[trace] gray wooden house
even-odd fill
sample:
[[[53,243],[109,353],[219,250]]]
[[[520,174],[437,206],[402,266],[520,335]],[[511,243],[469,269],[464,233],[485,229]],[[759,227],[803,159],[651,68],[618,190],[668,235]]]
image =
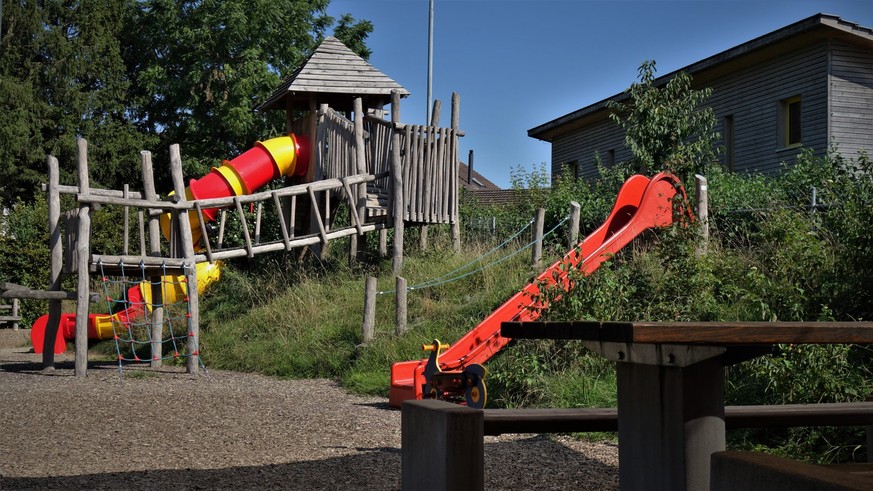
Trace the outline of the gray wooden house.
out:
[[[791,165],[802,147],[812,149],[816,155],[823,155],[833,143],[844,157],[856,158],[859,151],[873,152],[873,29],[849,22],[833,15],[817,14],[658,78],[655,84],[663,85],[680,71],[691,74],[695,88],[712,87],[713,93],[709,103],[716,115],[723,145],[722,162],[727,169],[734,171],[754,171],[770,174],[778,172],[783,161]],[[584,179],[596,176],[595,154],[607,165],[629,159],[631,155],[624,143],[624,132],[608,118],[607,101],[626,101],[627,93],[621,93],[577,110],[529,130],[528,136],[552,143],[552,177],[559,175],[565,166]]]

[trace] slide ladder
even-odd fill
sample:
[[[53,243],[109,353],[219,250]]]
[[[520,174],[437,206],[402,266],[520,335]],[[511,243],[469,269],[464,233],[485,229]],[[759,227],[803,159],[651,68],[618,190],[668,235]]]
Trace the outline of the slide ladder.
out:
[[[672,225],[674,218],[674,202],[677,197],[685,203],[685,193],[678,179],[671,174],[659,173],[650,179],[641,175],[634,175],[625,182],[619,192],[614,206],[604,223],[584,239],[579,244],[495,310],[459,340],[450,346],[442,345],[437,339],[425,348],[432,352],[428,359],[397,362],[392,365],[389,404],[393,407],[399,407],[403,401],[428,397],[444,399],[462,399],[470,407],[483,407],[486,399],[482,381],[486,373],[481,365],[508,344],[512,340],[500,335],[501,322],[510,321],[535,321],[547,306],[539,300],[541,288],[546,289],[558,285],[566,291],[572,290],[573,285],[569,277],[569,271],[574,268],[587,275],[595,271],[601,264],[647,229]]]

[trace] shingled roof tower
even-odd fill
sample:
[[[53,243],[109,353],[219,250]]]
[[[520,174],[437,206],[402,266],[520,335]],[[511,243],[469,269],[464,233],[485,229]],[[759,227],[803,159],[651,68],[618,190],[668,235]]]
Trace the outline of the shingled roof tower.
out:
[[[257,110],[290,109],[302,110],[325,103],[338,110],[350,110],[354,97],[361,97],[365,107],[379,107],[390,102],[391,92],[397,90],[403,98],[408,96],[410,92],[356,54],[335,37],[329,35],[313,53]]]

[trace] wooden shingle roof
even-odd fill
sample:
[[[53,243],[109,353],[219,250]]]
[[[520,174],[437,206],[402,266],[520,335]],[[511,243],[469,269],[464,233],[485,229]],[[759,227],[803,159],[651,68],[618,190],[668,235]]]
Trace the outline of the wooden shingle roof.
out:
[[[372,96],[385,101],[390,101],[391,91],[398,90],[402,98],[408,96],[409,91],[371,65],[333,36],[329,36],[319,45],[313,53],[265,102],[258,106],[257,110],[285,109],[285,105],[279,102],[288,97],[304,100],[315,94],[317,98],[327,101],[336,100],[336,94],[347,98]]]

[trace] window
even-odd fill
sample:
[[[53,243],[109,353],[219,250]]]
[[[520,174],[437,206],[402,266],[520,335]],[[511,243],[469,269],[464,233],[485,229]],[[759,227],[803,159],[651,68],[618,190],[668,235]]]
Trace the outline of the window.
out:
[[[724,147],[723,164],[728,171],[733,172],[734,170],[734,120],[732,115],[728,115],[723,118],[723,143]]]
[[[572,177],[574,179],[578,178],[579,174],[579,168],[578,161],[573,161],[565,164],[564,169],[568,177]]]
[[[780,101],[779,112],[779,146],[782,148],[791,148],[800,146],[802,138],[801,96],[796,96]]]
[[[607,153],[606,167],[608,168],[612,168],[615,164],[615,149],[609,149]]]

